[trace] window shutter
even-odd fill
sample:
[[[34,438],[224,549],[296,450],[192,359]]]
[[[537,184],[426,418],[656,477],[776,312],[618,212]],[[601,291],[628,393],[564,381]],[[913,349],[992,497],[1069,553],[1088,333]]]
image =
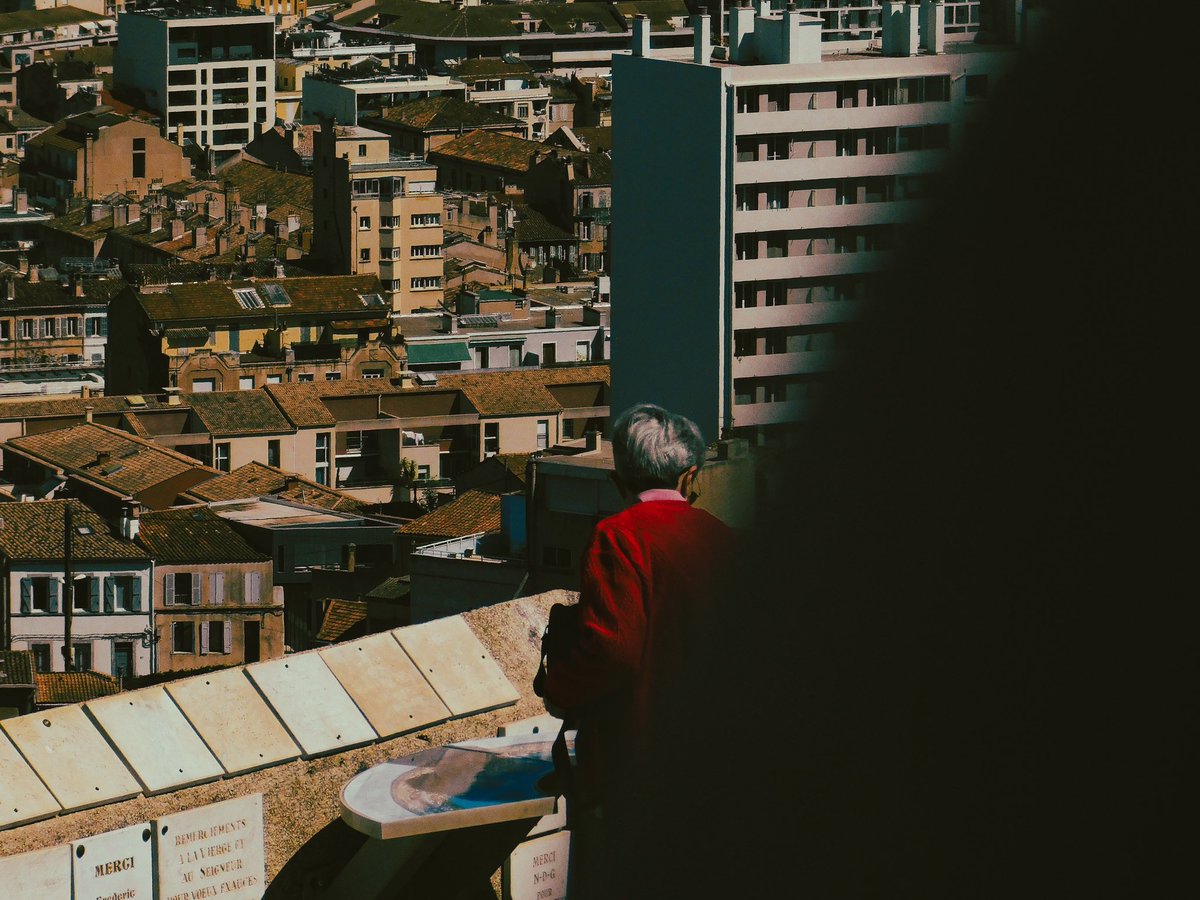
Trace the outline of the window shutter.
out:
[[[200,621],[200,651],[202,655],[209,653],[209,623],[206,621]]]
[[[32,583],[30,578],[22,578],[20,584],[20,610],[22,614],[27,614],[31,613],[32,605]]]
[[[245,572],[243,579],[243,594],[242,603],[251,603],[253,595],[253,576],[257,573]]]
[[[99,330],[100,336],[108,336],[108,328],[107,317],[100,317],[99,324]]]
[[[164,575],[164,590],[163,605],[166,606],[174,605],[174,585],[175,577],[174,573],[168,573]]]
[[[89,611],[95,613],[100,612],[100,577],[91,577],[88,579],[89,585]]]
[[[195,571],[192,575],[192,595],[191,600],[193,605],[200,605],[202,601],[202,574]]]
[[[223,653],[227,655],[231,653],[232,637],[232,620],[227,618],[224,622],[224,632]]]
[[[215,605],[220,605],[224,603],[224,572],[212,573],[211,580],[210,604]]]
[[[104,613],[112,613],[114,610],[114,582],[113,577],[109,576],[104,578]]]
[[[135,575],[132,579],[132,611],[137,612],[141,611],[141,590],[142,582],[140,576]]]
[[[249,572],[249,578],[250,592],[246,599],[246,603],[251,603],[256,604],[261,603],[261,573],[257,572]]]
[[[60,585],[56,577],[50,577],[48,580],[48,612],[53,614],[59,612],[59,601]]]

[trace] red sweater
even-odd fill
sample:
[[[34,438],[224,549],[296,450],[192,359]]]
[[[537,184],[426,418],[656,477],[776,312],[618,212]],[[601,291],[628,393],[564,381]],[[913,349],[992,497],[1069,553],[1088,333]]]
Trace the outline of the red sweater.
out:
[[[653,500],[639,503],[598,523],[583,557],[579,639],[568,659],[549,664],[545,689],[547,701],[579,717],[577,756],[584,785],[604,797],[627,773],[639,771],[648,754],[655,752],[656,707],[677,698],[683,686],[679,679],[689,665],[688,652],[699,644],[700,632],[708,623],[733,544],[733,532],[713,516],[684,502]]]

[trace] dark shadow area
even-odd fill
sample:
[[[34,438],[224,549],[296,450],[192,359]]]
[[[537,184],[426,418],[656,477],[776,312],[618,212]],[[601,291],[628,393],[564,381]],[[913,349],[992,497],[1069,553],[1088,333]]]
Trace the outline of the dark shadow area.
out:
[[[1150,54],[1157,85],[1186,83],[1184,55],[1158,52],[1145,16],[1102,2],[1062,4],[1064,25],[991,102],[992,119],[976,134],[935,214],[911,232],[886,298],[866,323],[861,347],[788,465],[786,493],[741,555],[740,585],[677,706],[659,772],[643,793],[645,813],[623,854],[646,896],[973,897],[1149,895],[1170,870],[1155,860],[1182,857],[1182,781],[1185,672],[1194,667],[1195,624],[1177,621],[1191,588],[1191,510],[1180,489],[1195,460],[1184,448],[1182,388],[1195,382],[1190,325],[1191,198],[1178,188],[1194,170],[1194,155],[1162,131],[1176,101],[1114,63]]]
[[[297,900],[301,898],[319,896],[358,851],[367,840],[367,836],[355,830],[339,818],[332,821],[318,832],[298,851],[291,857],[270,884],[262,900]]]

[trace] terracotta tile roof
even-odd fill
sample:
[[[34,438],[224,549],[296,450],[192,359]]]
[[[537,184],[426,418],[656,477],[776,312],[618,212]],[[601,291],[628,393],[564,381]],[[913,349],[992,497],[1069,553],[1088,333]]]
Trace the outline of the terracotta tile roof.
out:
[[[580,239],[575,235],[565,231],[552,223],[542,214],[530,206],[518,205],[514,231],[518,243],[577,243]]]
[[[20,278],[14,282],[14,300],[8,300],[0,294],[0,311],[16,314],[25,309],[63,307],[107,306],[110,300],[124,288],[125,282],[119,279],[95,278],[85,278],[83,282],[84,297],[75,297],[69,282],[65,279],[57,281],[43,280],[32,284]]]
[[[308,217],[307,225],[312,225],[313,191],[313,180],[311,176],[285,171],[279,171],[271,167],[247,160],[240,160],[218,171],[218,180],[237,185],[242,205],[267,203],[269,216],[277,208],[285,204],[290,204],[302,208]]]
[[[481,415],[490,416],[514,415],[561,411],[563,407],[547,387],[554,384],[610,383],[610,372],[607,364],[556,369],[509,370],[496,372],[447,373],[438,375],[439,386],[460,389]]]
[[[452,501],[402,526],[397,530],[399,534],[438,538],[454,538],[480,533],[499,532],[501,527],[501,501],[499,495],[471,490]]]
[[[147,552],[135,543],[116,535],[104,519],[80,501],[73,500],[52,500],[0,504],[0,552],[10,560],[31,561],[61,561],[64,551],[64,528],[65,510],[68,505],[72,508],[75,533],[72,538],[72,556],[79,560],[148,560]]]
[[[269,396],[260,391],[245,390],[222,392],[201,392],[187,395],[186,401],[205,428],[214,436],[290,432],[294,430]]]
[[[291,301],[290,305],[279,308],[290,315],[332,313],[342,316],[370,318],[379,316],[379,308],[367,306],[361,297],[368,294],[383,294],[383,289],[377,275],[339,275],[233,282],[209,281],[170,285],[166,290],[138,294],[138,300],[152,322],[210,321],[214,319],[268,318],[274,314],[274,308],[268,305],[249,309],[240,304],[234,291],[253,288],[262,300],[267,299],[259,289],[264,285],[279,285]]]
[[[467,83],[472,83],[476,80],[508,76],[533,76],[533,69],[525,62],[517,58],[496,58],[480,57],[462,60],[457,66],[448,67],[452,76]]]
[[[94,423],[86,424],[9,439],[5,450],[25,455],[123,494],[138,496],[166,482],[180,480],[179,493],[219,473],[183,454],[119,430]],[[107,453],[109,458],[101,463],[99,453]],[[188,473],[194,476],[191,480],[178,478]]]
[[[388,108],[381,116],[363,120],[369,128],[372,121],[404,125],[415,129],[432,131],[462,128],[476,129],[491,126],[516,126],[524,124],[518,120],[495,111],[487,106],[451,96],[433,96],[407,101]]]
[[[25,650],[0,650],[0,685],[5,687],[28,686],[34,685],[34,670],[31,651]]]
[[[390,577],[364,595],[367,599],[390,600],[400,600],[411,595],[411,577],[406,575]]]
[[[117,679],[110,675],[94,671],[64,672],[36,673],[36,703],[40,705],[63,705],[83,702],[100,697],[118,693],[120,689]]]
[[[539,150],[546,150],[541,144],[498,132],[475,130],[445,143],[429,153],[429,160],[436,163],[440,160],[467,162],[521,174],[530,171],[532,155]]]
[[[335,642],[341,640],[353,628],[366,620],[367,616],[367,604],[363,602],[340,599],[331,599],[320,628],[315,640],[322,641]]]
[[[582,140],[591,151],[598,152],[606,150],[612,151],[613,142],[613,131],[612,126],[574,126],[572,130],[576,136]]]
[[[336,424],[336,420],[322,401],[314,383],[291,383],[265,386],[267,390],[290,421],[298,427],[312,427],[331,426]]]
[[[206,507],[200,506],[147,512],[142,515],[137,541],[148,550],[158,564],[213,563],[242,563],[261,562],[271,559],[250,546],[231,525]]]
[[[25,399],[17,398],[0,400],[0,421],[10,421],[25,418],[84,418],[87,405],[93,407],[94,414],[99,415],[123,412],[135,409],[153,409],[167,407],[166,403],[153,396],[142,396],[143,402],[133,406],[125,395],[110,396],[94,396],[87,398],[75,396],[47,397],[36,399]]]
[[[269,496],[335,511],[356,512],[365,507],[361,501],[344,493],[274,467],[257,462],[251,462],[231,472],[205,482],[190,491],[189,495],[208,502],[213,502]]]

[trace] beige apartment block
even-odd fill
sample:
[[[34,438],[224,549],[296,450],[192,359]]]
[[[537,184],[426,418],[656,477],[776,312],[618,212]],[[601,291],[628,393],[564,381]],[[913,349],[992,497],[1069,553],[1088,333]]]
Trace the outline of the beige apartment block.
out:
[[[359,126],[325,125],[316,134],[314,153],[314,253],[320,254],[332,272],[342,274],[377,275],[396,314],[440,306],[443,295],[442,266],[442,196],[436,190],[437,167],[423,161],[391,154],[388,136]]]

